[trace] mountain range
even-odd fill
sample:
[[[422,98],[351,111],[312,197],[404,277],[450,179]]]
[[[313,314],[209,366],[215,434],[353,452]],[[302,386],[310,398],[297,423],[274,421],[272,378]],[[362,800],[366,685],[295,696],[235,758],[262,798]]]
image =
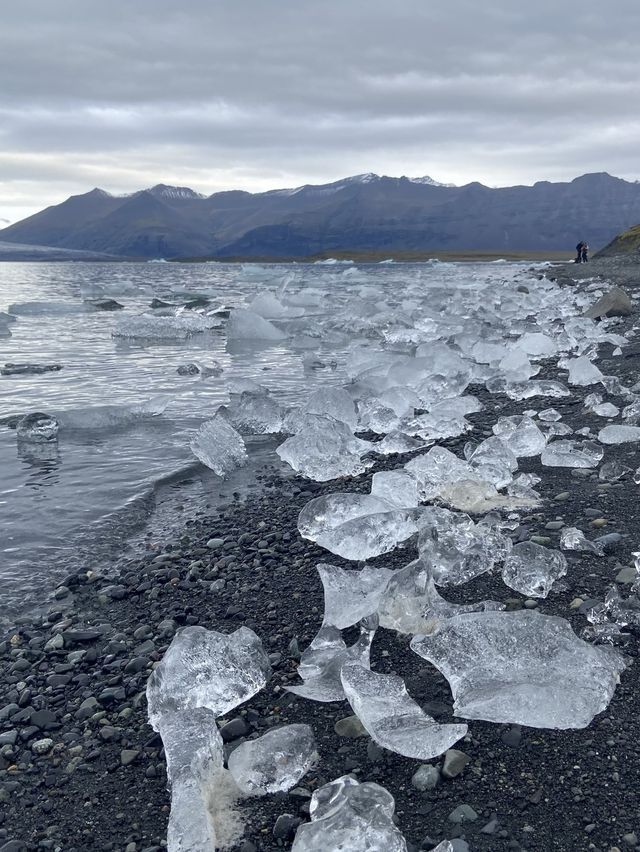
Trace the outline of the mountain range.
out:
[[[640,183],[626,181],[605,173],[586,174],[567,183],[542,181],[530,186],[491,188],[475,181],[464,186],[444,185],[428,177],[417,178],[358,175],[327,184],[252,193],[236,190],[205,196],[188,188],[162,184],[121,197],[97,188],[39,212],[0,231],[0,241],[60,248],[132,258],[241,257],[305,257],[337,251],[373,251],[396,252],[476,250],[481,251],[570,251],[583,238],[594,250],[608,243],[617,233],[640,222]]]

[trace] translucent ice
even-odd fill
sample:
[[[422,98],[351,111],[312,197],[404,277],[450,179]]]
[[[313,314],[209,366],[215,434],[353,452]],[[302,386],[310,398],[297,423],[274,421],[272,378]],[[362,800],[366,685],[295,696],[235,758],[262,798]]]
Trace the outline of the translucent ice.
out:
[[[303,408],[305,412],[331,418],[346,424],[353,431],[357,430],[358,418],[353,400],[346,391],[340,388],[322,387],[311,394]]]
[[[448,680],[454,697],[454,711],[457,716],[500,723],[522,724],[530,727],[564,729],[586,727],[597,713],[605,709],[610,701],[624,666],[622,658],[615,650],[591,646],[577,637],[566,620],[528,610],[459,615],[440,624],[432,635],[414,637],[410,648],[437,667]]]
[[[194,626],[183,628],[177,632],[159,664],[154,670],[147,683],[148,714],[151,725],[156,728],[166,714],[198,707],[208,708],[217,716],[223,715],[251,697],[264,687],[271,674],[270,664],[259,637],[249,628],[241,627],[229,635]]]
[[[407,757],[422,760],[429,760],[442,754],[467,733],[467,724],[439,724],[431,717],[427,715],[409,695],[403,680],[399,676],[374,673],[359,664],[344,664],[341,671],[342,684],[347,698],[353,710],[373,740],[384,748]]]
[[[502,578],[506,585],[522,594],[534,597],[546,598],[554,582],[567,573],[567,560],[560,551],[550,549],[530,541],[516,543],[504,561],[502,572]]]
[[[323,623],[341,629],[345,629],[377,611],[382,596],[393,573],[389,568],[366,566],[360,570],[350,570],[324,563],[316,566],[324,589],[324,614]]]
[[[440,620],[448,618],[460,613],[504,609],[503,605],[493,601],[485,601],[475,604],[457,604],[444,600],[437,591],[429,562],[419,559],[393,573],[381,597],[378,608],[380,626],[405,634],[430,633]]]
[[[317,537],[316,541],[318,545],[343,558],[351,560],[366,560],[390,551],[417,532],[417,526],[411,510],[393,510],[354,518],[337,527],[328,530]]]
[[[16,428],[16,433],[18,441],[22,441],[41,444],[56,441],[59,430],[59,424],[56,418],[48,414],[37,412],[33,412],[21,418],[18,422]]]
[[[566,550],[573,550],[583,552],[590,552],[600,556],[604,555],[602,548],[595,543],[587,539],[582,531],[574,527],[565,527],[561,530],[560,537],[560,547]]]
[[[232,399],[224,412],[234,428],[241,434],[251,435],[280,433],[283,429],[285,410],[267,394],[247,391],[241,394],[238,399]]]
[[[602,380],[603,375],[599,369],[591,362],[587,356],[582,356],[568,361],[566,365],[569,371],[569,383],[573,385],[582,386],[586,386],[598,383]]]
[[[219,324],[219,320],[194,314],[175,316],[158,316],[150,314],[143,314],[136,316],[125,316],[120,318],[112,333],[113,337],[165,340],[184,340],[196,333],[201,333]]]
[[[593,468],[597,466],[604,456],[604,451],[594,443],[586,441],[581,443],[568,440],[557,440],[549,443],[541,454],[541,461],[544,466],[578,468]]]
[[[358,404],[359,428],[362,431],[371,431],[377,434],[384,434],[398,429],[402,425],[402,421],[392,408],[385,406],[379,398],[375,397],[370,397],[365,399],[361,399]]]
[[[416,479],[404,470],[395,470],[393,471],[381,471],[374,474],[372,478],[371,494],[399,508],[408,508],[417,507],[419,502]]]
[[[311,414],[314,419],[278,447],[276,451],[280,458],[301,474],[316,481],[326,481],[339,477],[354,476],[364,472],[373,463],[360,458],[374,446],[355,437],[350,429],[344,422]]]
[[[640,426],[616,425],[612,424],[604,427],[598,434],[598,439],[601,443],[609,445],[640,441]]]
[[[307,724],[294,724],[270,730],[261,737],[241,743],[231,754],[228,761],[228,766],[236,784],[243,793],[250,795],[259,795],[286,791],[297,785],[300,780],[319,760],[313,730]]]
[[[500,417],[497,422],[492,428],[495,435],[500,438],[517,458],[539,456],[546,446],[546,438],[531,418],[526,416],[517,415],[508,417]]]
[[[492,436],[483,441],[469,452],[467,459],[475,473],[479,478],[499,488],[506,486],[513,480],[512,474],[518,467],[517,458],[507,444],[497,436]]]
[[[348,521],[357,518],[388,511],[392,508],[387,502],[376,496],[356,493],[345,492],[326,495],[310,500],[303,508],[298,517],[298,530],[303,537],[312,541],[317,541],[318,537],[329,530],[337,528]]]
[[[381,455],[401,454],[418,450],[423,448],[428,445],[424,440],[420,440],[399,431],[388,433],[380,442],[373,445],[374,451]]]
[[[373,782],[360,783],[351,776],[343,776],[315,791],[311,799],[310,812],[311,822],[302,824],[298,829],[292,847],[292,852],[406,852],[407,848],[404,838],[393,822],[395,804],[393,798],[384,788]]]
[[[231,341],[270,341],[277,342],[285,339],[287,335],[266,319],[250,310],[236,309],[231,311],[226,327],[227,339]]]
[[[457,481],[479,481],[480,479],[470,465],[445,448],[437,446],[432,448],[426,453],[415,457],[405,465],[405,469],[417,480],[421,500],[431,500],[438,496],[445,485]]]
[[[419,522],[420,528],[418,542],[420,557],[431,565],[434,581],[439,585],[460,585],[479,575],[491,570],[496,562],[505,559],[511,551],[512,541],[488,524],[482,523],[475,524],[468,515],[452,512],[446,509],[430,509],[425,511]]]
[[[206,421],[194,435],[190,444],[192,452],[200,461],[220,476],[225,477],[234,470],[245,465],[247,461],[247,455],[245,446],[241,436],[222,416],[216,415],[213,419]]]
[[[345,696],[340,677],[342,666],[348,662],[357,662],[368,668],[370,663],[370,649],[378,624],[377,615],[372,615],[360,621],[360,636],[353,646],[347,647],[338,628],[324,623],[307,649],[302,653],[297,671],[304,684],[286,687],[289,691],[302,697],[321,702],[329,702],[345,700]]]

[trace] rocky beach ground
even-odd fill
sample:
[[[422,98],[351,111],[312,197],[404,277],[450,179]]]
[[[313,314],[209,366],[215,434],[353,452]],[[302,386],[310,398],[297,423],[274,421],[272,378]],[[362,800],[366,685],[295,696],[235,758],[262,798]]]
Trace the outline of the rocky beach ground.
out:
[[[268,471],[263,474],[263,492],[187,522],[180,536],[150,539],[146,556],[119,564],[109,575],[72,574],[57,591],[46,615],[22,619],[0,644],[0,852],[35,850],[150,852],[164,847],[169,804],[161,740],[146,723],[145,684],[153,664],[161,658],[177,628],[194,623],[227,633],[244,624],[257,631],[270,655],[275,674],[265,689],[222,721],[222,735],[230,750],[249,735],[283,724],[303,722],[313,726],[322,761],[292,792],[245,800],[240,804],[247,831],[236,852],[289,848],[296,826],[307,817],[312,790],[345,773],[382,784],[395,798],[398,823],[412,850],[428,850],[444,839],[460,838],[473,850],[603,850],[640,848],[640,692],[637,639],[632,630],[622,649],[629,663],[610,706],[584,730],[554,731],[470,721],[468,737],[414,778],[420,763],[380,749],[354,723],[348,703],[312,703],[285,691],[296,679],[297,657],[317,632],[323,613],[322,587],[314,566],[321,561],[343,565],[343,560],[300,538],[296,525],[298,513],[310,498],[337,490],[336,482],[321,484]],[[446,595],[460,602],[492,598],[512,609],[530,607],[567,618],[578,635],[587,624],[585,613],[616,582],[624,591],[635,577],[632,553],[640,548],[640,514],[633,474],[640,461],[636,443],[605,447],[605,461],[620,460],[631,470],[617,482],[603,481],[597,471],[542,467],[539,458],[520,460],[520,470],[541,475],[542,506],[523,515],[512,537],[557,547],[562,526],[576,526],[589,538],[616,532],[604,557],[568,551],[569,572],[545,600],[531,601],[507,588],[497,576],[484,575]],[[439,721],[451,720],[451,693],[445,678],[408,649],[408,638],[381,629],[372,646],[372,669],[402,675],[413,698]],[[472,437],[485,437],[498,417],[554,405],[573,429],[589,426],[596,433],[607,421],[583,410],[583,400],[594,387],[573,387],[568,399],[514,401],[476,386],[470,388],[487,406],[468,418],[475,426]],[[597,275],[633,294],[640,290],[640,264],[613,258],[582,266],[565,265],[546,271],[567,287],[587,286]],[[634,340],[618,357],[610,345],[601,346],[597,366],[629,387],[639,381],[640,347]],[[347,485],[351,491],[369,491],[373,472],[402,466],[410,455],[388,457]],[[398,569],[415,557],[415,542],[370,562]],[[541,377],[567,379],[554,363],[543,364]],[[623,334],[637,322],[637,313],[620,320],[615,330]],[[441,443],[460,455],[468,435]],[[625,402],[608,394],[607,399],[621,406]]]

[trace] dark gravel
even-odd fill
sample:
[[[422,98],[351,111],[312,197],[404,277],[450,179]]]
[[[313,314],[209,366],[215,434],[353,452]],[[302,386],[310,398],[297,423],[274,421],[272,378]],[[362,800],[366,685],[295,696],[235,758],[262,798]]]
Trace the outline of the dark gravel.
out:
[[[338,736],[334,724],[352,714],[348,705],[307,702],[283,690],[296,676],[297,647],[304,648],[316,633],[322,618],[322,589],[314,567],[318,561],[342,562],[297,536],[296,515],[310,498],[340,489],[340,483],[321,484],[266,474],[262,496],[238,500],[222,511],[188,521],[179,537],[151,542],[146,556],[119,565],[108,578],[81,571],[64,579],[46,615],[22,620],[0,644],[0,850],[118,850],[151,852],[164,846],[169,804],[161,740],[146,724],[145,684],[153,663],[160,660],[178,626],[193,624],[228,632],[245,623],[261,636],[275,667],[268,687],[221,722],[226,747],[231,750],[242,738],[284,723],[305,722],[315,729],[322,760],[294,792],[245,801],[246,837],[238,851],[289,849],[296,825],[308,817],[309,794],[317,787],[348,771],[385,786],[396,798],[398,822],[412,849],[430,849],[444,838],[464,838],[472,850],[604,850],[640,848],[640,808],[640,693],[637,670],[637,636],[631,635],[624,648],[630,664],[609,708],[583,731],[547,731],[470,721],[468,737],[456,745],[470,760],[451,778],[428,773],[429,785],[421,792],[411,781],[421,764],[380,749],[366,737]],[[541,467],[538,459],[521,460],[520,469],[542,474],[543,506],[523,518],[514,539],[541,536],[557,547],[556,520],[582,529],[588,538],[617,533],[605,557],[569,553],[570,574],[538,609],[568,618],[577,633],[587,624],[576,599],[600,601],[622,567],[629,566],[640,541],[640,516],[633,479],[604,484],[594,472]],[[373,644],[372,663],[377,671],[402,674],[411,695],[437,719],[450,720],[452,703],[447,681],[408,649],[408,639],[380,630]],[[594,388],[574,388],[571,399],[513,401],[472,388],[490,407],[470,417],[480,439],[500,415],[554,406],[571,426],[599,429],[606,422],[583,411],[581,401]],[[577,286],[572,276],[605,275],[632,294],[640,288],[639,269],[615,260],[552,270],[568,286]],[[447,594],[458,600],[498,599],[513,609],[524,605],[524,598],[503,585],[498,577],[484,576]],[[629,385],[639,380],[640,352],[627,358],[611,357],[611,346],[602,346],[598,367]],[[638,449],[632,444],[606,448],[604,461],[619,459],[635,470],[640,464]],[[376,561],[399,568],[414,557],[414,543]],[[344,484],[345,490],[368,491],[372,472]],[[406,456],[386,459],[374,469],[395,468],[407,460]],[[546,365],[541,376],[564,378],[554,365]],[[466,437],[443,442],[459,454]],[[619,321],[620,332],[632,327],[634,316]]]

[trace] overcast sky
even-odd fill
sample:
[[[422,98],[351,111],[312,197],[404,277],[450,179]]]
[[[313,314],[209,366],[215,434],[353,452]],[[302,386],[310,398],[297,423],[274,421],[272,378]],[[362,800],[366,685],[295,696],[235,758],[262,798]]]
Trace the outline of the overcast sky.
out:
[[[533,182],[539,179],[566,180],[589,171],[604,171],[633,180],[640,178],[640,0],[585,0],[292,0],[9,0],[2,4],[0,27],[0,219],[15,220],[96,185],[119,194],[161,182],[186,185],[205,193],[227,188],[264,189],[327,181],[362,172],[416,176],[428,174],[442,181],[460,183],[478,179],[491,186]]]

